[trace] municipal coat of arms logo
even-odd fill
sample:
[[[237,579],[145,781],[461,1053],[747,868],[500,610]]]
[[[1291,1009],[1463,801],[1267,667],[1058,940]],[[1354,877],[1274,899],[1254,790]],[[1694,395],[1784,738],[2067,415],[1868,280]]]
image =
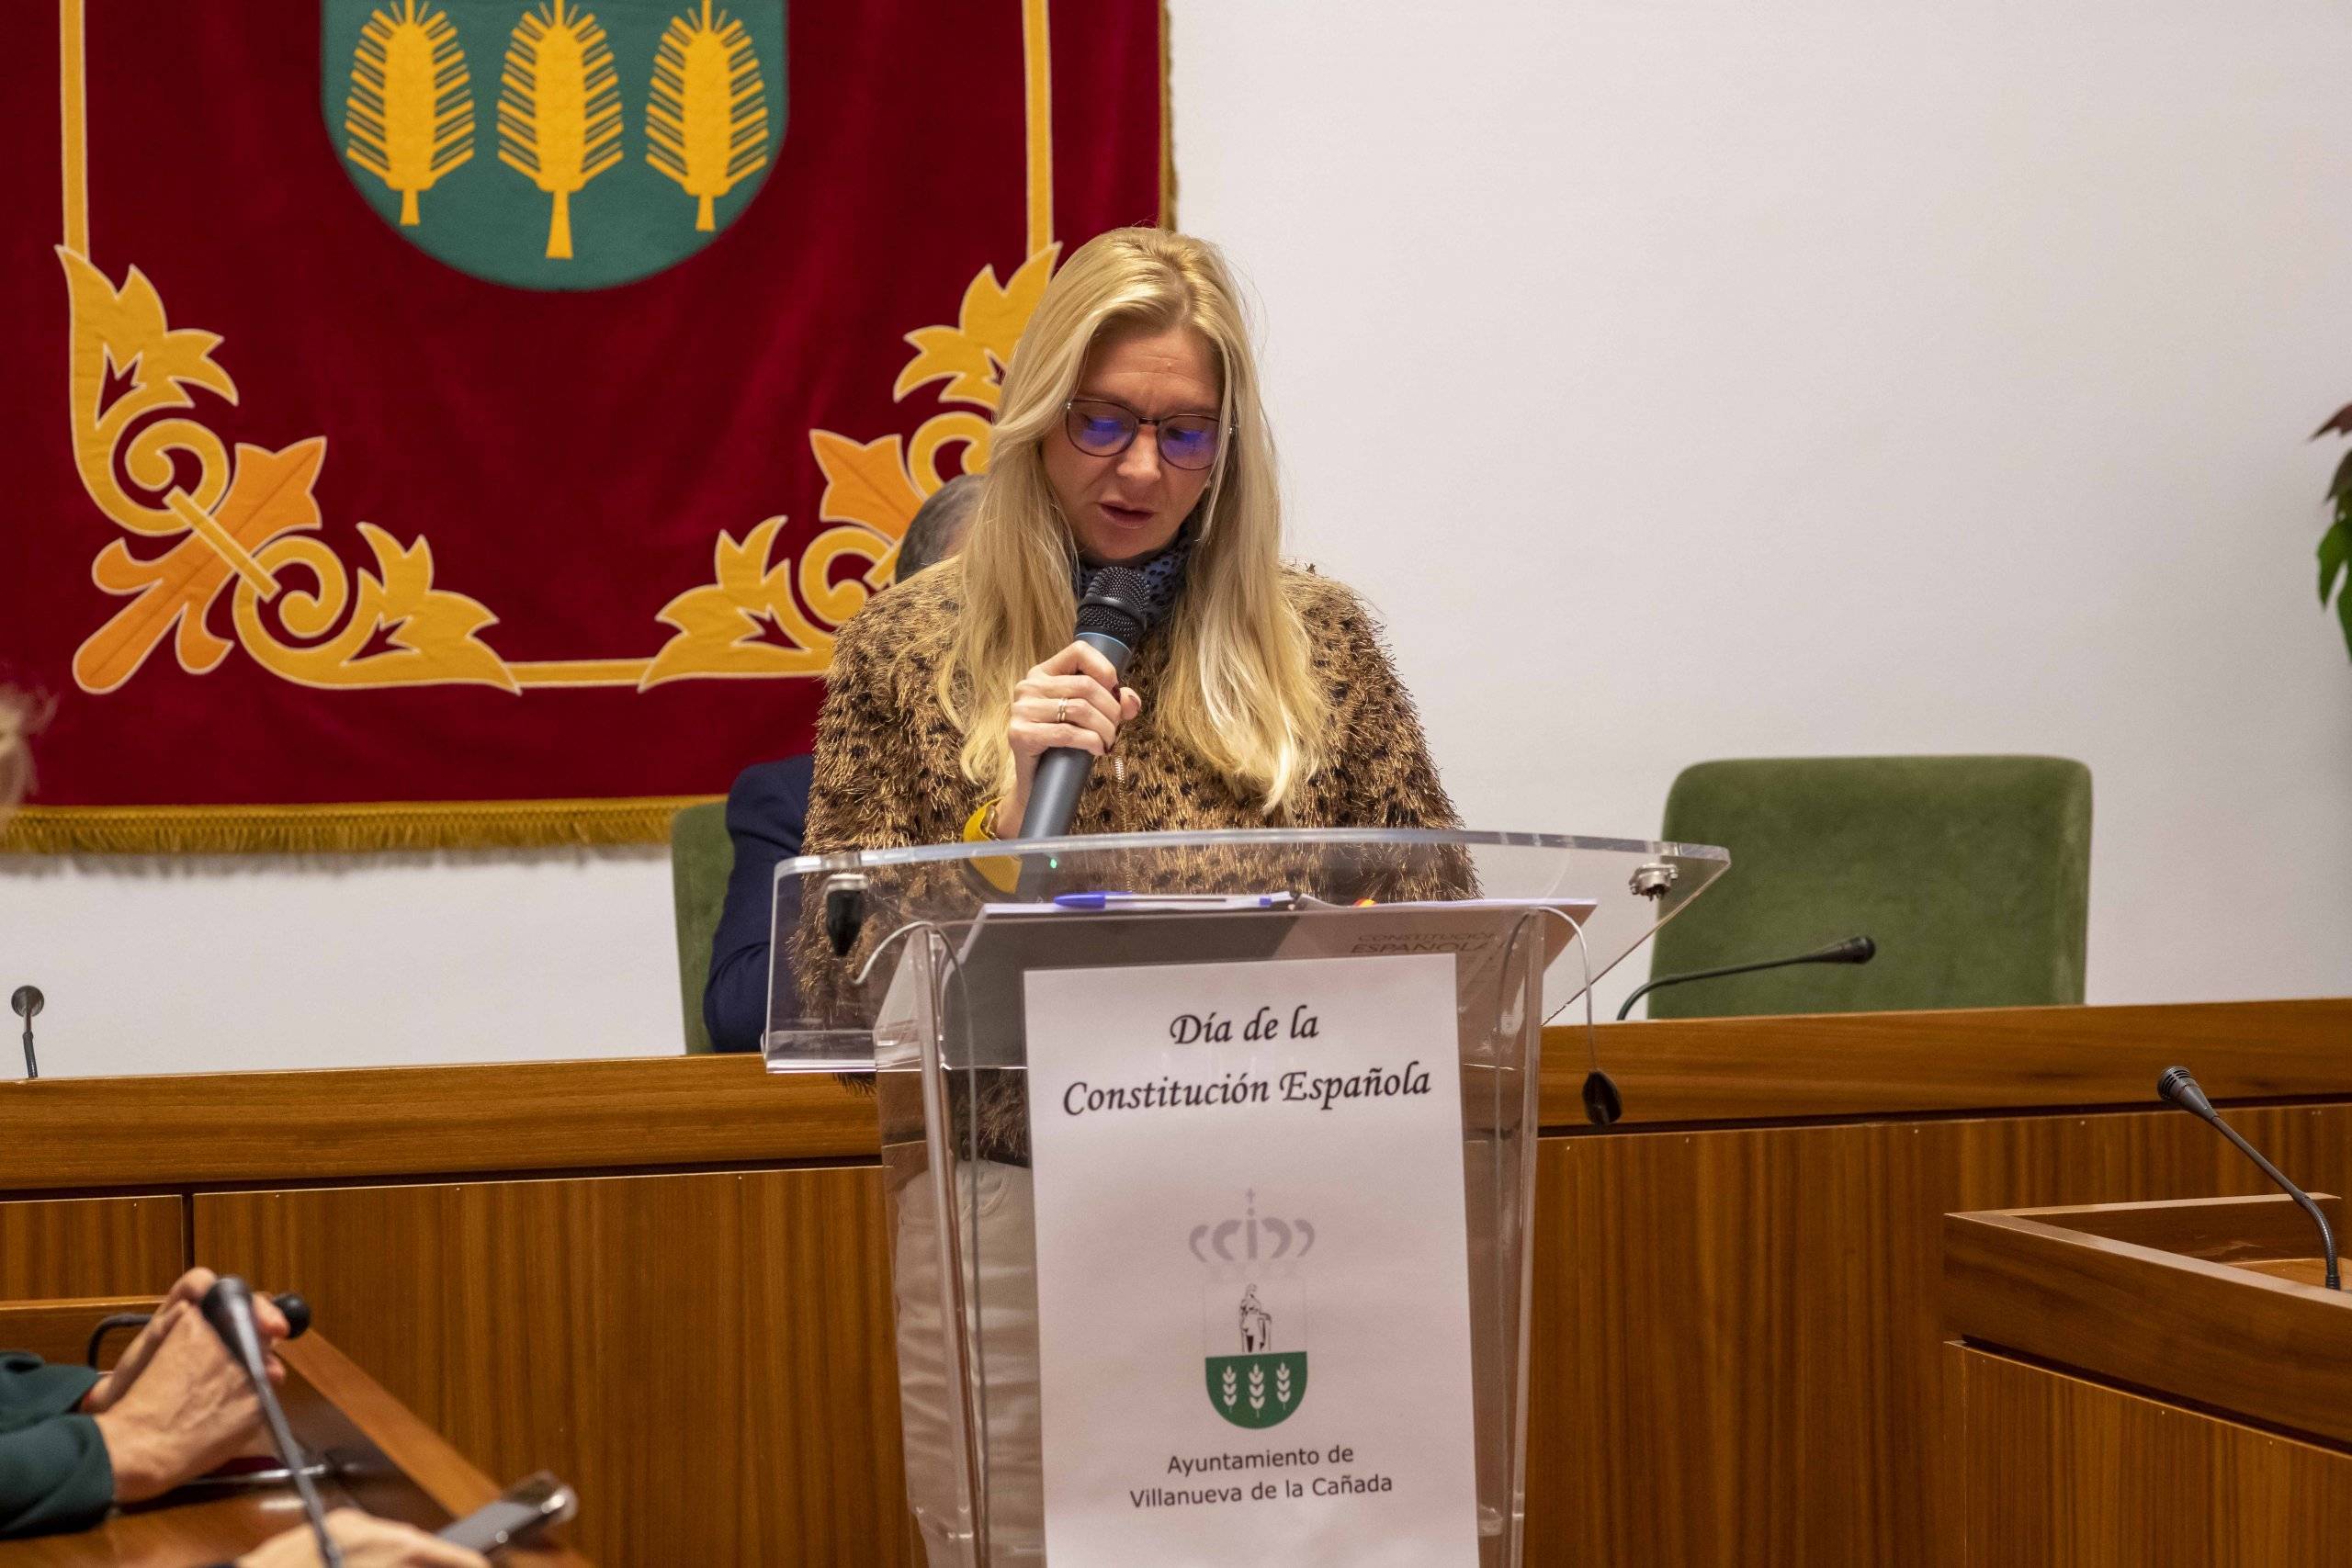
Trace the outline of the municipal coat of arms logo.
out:
[[[1193,1226],[1189,1240],[1190,1252],[1206,1269],[1203,1301],[1205,1380],[1210,1406],[1230,1423],[1248,1429],[1280,1425],[1301,1407],[1307,1388],[1306,1297],[1299,1264],[1313,1248],[1317,1235],[1311,1222],[1258,1216],[1254,1190],[1248,1193],[1244,1217]]]
[[[593,289],[662,271],[701,249],[747,208],[775,162],[786,122],[785,0],[322,0],[322,116],[338,161],[361,194],[400,235],[447,264],[492,281],[537,289]]]

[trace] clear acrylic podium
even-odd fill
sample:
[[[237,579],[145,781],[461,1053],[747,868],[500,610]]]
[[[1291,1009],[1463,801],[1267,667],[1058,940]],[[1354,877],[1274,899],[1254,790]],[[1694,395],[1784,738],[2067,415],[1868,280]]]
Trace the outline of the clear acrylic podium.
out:
[[[1542,1026],[1727,868],[1725,852],[1706,847],[1539,835],[1410,829],[1264,830],[928,846],[805,857],[779,867],[766,1059],[770,1070],[874,1074],[888,1194],[908,1493],[933,1568],[1045,1562],[1035,1223],[1029,1179],[1023,986],[1028,972],[1429,953],[1454,955],[1455,1031],[1459,1055],[1479,1564],[1518,1568],[1523,1515],[1527,1314]]]

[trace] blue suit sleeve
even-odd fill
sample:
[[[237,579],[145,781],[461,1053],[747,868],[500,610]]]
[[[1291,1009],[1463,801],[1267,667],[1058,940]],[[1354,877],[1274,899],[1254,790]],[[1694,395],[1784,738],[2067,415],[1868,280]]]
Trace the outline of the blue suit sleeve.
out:
[[[802,756],[745,769],[729,793],[725,818],[735,854],[720,920],[715,935],[704,1000],[704,1022],[718,1051],[757,1052],[766,1027],[773,909],[772,890],[776,864],[801,853],[814,758]]]

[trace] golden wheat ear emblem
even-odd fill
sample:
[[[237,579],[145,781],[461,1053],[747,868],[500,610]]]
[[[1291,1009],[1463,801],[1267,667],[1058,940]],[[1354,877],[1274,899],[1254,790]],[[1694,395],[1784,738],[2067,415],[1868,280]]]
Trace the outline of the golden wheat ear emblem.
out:
[[[698,17],[690,11],[673,18],[659,45],[646,116],[647,162],[697,200],[695,229],[704,232],[715,230],[714,201],[765,165],[769,127],[764,84],[755,49],[742,22],[721,11],[714,17],[712,0],[703,0]]]
[[[572,257],[570,197],[621,160],[622,107],[616,70],[605,31],[593,14],[564,0],[550,0],[538,10],[526,12],[514,28],[505,57],[498,116],[501,161],[528,177],[554,198],[546,256],[557,260]]]
[[[351,90],[345,105],[346,157],[401,195],[400,224],[413,227],[419,223],[419,197],[445,175],[469,160],[474,151],[474,108],[468,69],[456,30],[446,13],[413,0],[401,0],[390,9],[378,8],[362,29],[354,55]]]

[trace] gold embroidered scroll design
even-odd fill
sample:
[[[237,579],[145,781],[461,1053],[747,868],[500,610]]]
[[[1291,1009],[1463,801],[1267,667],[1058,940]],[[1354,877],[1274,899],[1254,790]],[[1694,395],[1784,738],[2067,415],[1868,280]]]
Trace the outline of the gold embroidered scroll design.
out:
[[[200,392],[237,405],[238,387],[215,355],[224,340],[202,328],[171,326],[155,285],[134,265],[118,286],[88,258],[78,6],[68,5],[65,57],[67,243],[56,248],[68,283],[73,449],[83,485],[102,513],[124,531],[93,560],[93,581],[127,603],[85,640],[72,660],[75,683],[92,694],[119,691],[168,639],[185,672],[209,673],[237,647],[270,673],[307,687],[361,688],[470,683],[511,692],[565,686],[643,688],[684,678],[821,676],[831,661],[833,631],[891,579],[900,539],[918,505],[957,470],[984,473],[1004,367],[1053,270],[1046,19],[1043,0],[1023,0],[1033,238],[1044,242],[1002,282],[985,265],[966,290],[956,323],[917,329],[893,400],[936,384],[942,408],[913,432],[863,441],[820,427],[809,438],[825,483],[817,506],[824,527],[797,558],[775,553],[788,519],[779,514],[715,544],[712,581],[671,598],[657,615],[673,633],[652,657],[507,661],[482,637],[499,619],[481,601],[435,584],[433,547],[363,521],[355,529],[373,565],[354,570],[327,539],[315,490],[329,443],[316,434],[276,449],[226,440],[193,413]],[[563,240],[565,197],[616,161],[617,96],[601,28],[582,6],[548,0],[517,25],[501,102],[501,153],[554,195],[550,250]],[[402,194],[403,222],[437,176],[472,154],[452,130],[470,87],[441,12],[417,0],[375,12],[356,73],[348,157]],[[730,177],[742,178],[752,124],[729,100]],[[731,51],[729,24],[705,5],[700,24]],[[213,625],[225,593],[233,642]],[[518,58],[530,71],[528,93],[516,94]],[[420,119],[416,81],[433,95]],[[132,536],[162,547],[141,555]],[[560,76],[562,102],[546,96]]]
[[[348,569],[322,539],[314,487],[328,443],[316,435],[275,451],[241,442],[232,448],[201,421],[164,412],[194,408],[197,389],[236,402],[235,384],[212,355],[220,339],[202,330],[170,327],[153,285],[134,266],[119,289],[83,256],[60,247],[72,304],[71,370],[75,460],[85,487],[107,516],[130,534],[177,541],[155,556],[136,555],[124,538],[109,542],[93,563],[94,581],[130,602],[81,645],[73,662],[76,683],[92,694],[119,690],[168,636],[183,670],[201,675],[218,667],[232,646],[208,625],[213,604],[235,583],[233,624],[247,652],[273,673],[308,686],[473,683],[516,689],[503,662],[476,635],[494,619],[478,601],[433,588],[431,551],[421,538],[404,548],[381,529],[360,525],[379,570],[362,573],[356,595]],[[110,369],[129,385],[102,403]],[[279,637],[260,611],[269,605],[292,641]],[[179,482],[183,462],[194,469],[191,482]]]
[[[1034,254],[1001,285],[986,266],[966,291],[956,324],[922,328],[906,338],[917,350],[893,389],[897,400],[940,381],[939,401],[970,405],[933,414],[906,440],[896,434],[864,442],[824,428],[810,432],[812,450],[827,482],[819,501],[819,518],[827,525],[795,562],[772,558],[784,518],[768,518],[739,541],[723,534],[717,547],[715,581],[673,598],[659,614],[678,631],[656,656],[643,683],[649,686],[685,676],[820,674],[830,661],[832,637],[811,621],[839,626],[892,578],[905,529],[921,503],[952,478],[940,466],[959,446],[958,472],[985,472],[991,434],[988,418],[999,406],[1003,368],[1055,265],[1057,245]]]

